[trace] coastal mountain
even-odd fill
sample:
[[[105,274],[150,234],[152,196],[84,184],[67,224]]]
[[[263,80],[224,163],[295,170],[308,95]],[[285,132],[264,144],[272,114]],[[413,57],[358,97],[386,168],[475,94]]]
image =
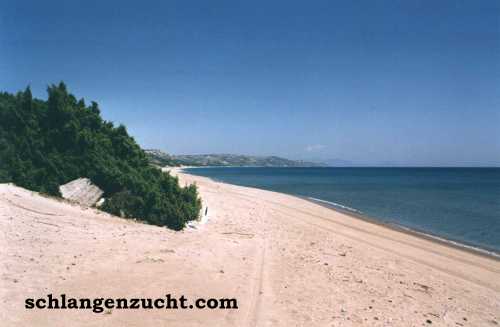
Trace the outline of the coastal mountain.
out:
[[[292,160],[275,156],[257,156],[226,154],[211,154],[189,155],[174,155],[168,154],[160,150],[152,149],[145,150],[150,162],[156,165],[163,166],[217,166],[240,167],[246,166],[255,167],[320,167],[326,165],[312,162]]]
[[[48,97],[46,101],[33,98],[29,88],[16,94],[0,92],[0,183],[10,182],[27,189],[56,196],[62,196],[59,186],[81,178],[87,178],[102,191],[106,199],[100,209],[119,216],[138,219],[151,224],[168,227],[177,230],[182,229],[188,221],[198,218],[201,207],[201,203],[195,186],[180,187],[178,179],[150,165],[145,153],[128,133],[124,125],[115,126],[112,122],[102,120],[97,102],[86,105],[83,99],[79,100],[67,90],[66,85],[62,82],[58,85],[48,86]]]

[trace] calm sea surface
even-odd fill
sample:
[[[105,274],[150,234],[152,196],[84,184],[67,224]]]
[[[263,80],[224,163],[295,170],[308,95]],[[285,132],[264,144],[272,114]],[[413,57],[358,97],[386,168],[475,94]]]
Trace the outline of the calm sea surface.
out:
[[[259,188],[312,198],[328,202],[332,206],[371,217],[386,223],[394,224],[466,244],[500,253],[500,168],[253,168],[202,168],[186,169],[189,173],[208,177],[228,183]]]

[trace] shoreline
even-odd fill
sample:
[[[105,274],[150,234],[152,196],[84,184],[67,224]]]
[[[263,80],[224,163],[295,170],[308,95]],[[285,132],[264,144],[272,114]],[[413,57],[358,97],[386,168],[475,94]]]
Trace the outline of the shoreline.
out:
[[[477,246],[439,236],[426,231],[408,227],[399,224],[386,222],[380,220],[364,214],[353,212],[336,207],[335,205],[326,203],[327,201],[319,199],[315,199],[308,197],[296,196],[298,197],[341,213],[357,219],[403,233],[412,236],[420,238],[446,246],[461,250],[495,260],[500,261],[500,253],[492,249],[486,249],[478,247]]]
[[[221,183],[229,185],[238,186],[273,192],[294,197],[305,200],[356,219],[383,227],[415,237],[423,239],[456,249],[465,251],[469,253],[500,261],[500,251],[493,249],[480,247],[476,245],[457,240],[447,238],[431,232],[410,227],[395,223],[390,223],[363,213],[351,208],[347,209],[343,209],[338,205],[326,200],[286,193],[260,188],[229,183],[209,177],[198,175],[194,175],[207,178],[214,182]],[[221,168],[217,166],[205,167],[188,166],[184,167],[171,167],[184,174],[192,175],[184,169],[203,168]]]
[[[491,258],[471,253],[362,220],[293,195],[217,182],[205,177],[183,173],[176,169],[171,173],[178,178],[181,186],[195,183],[210,216],[209,222],[200,229],[187,228],[177,232],[164,228],[110,215],[93,208],[86,208],[10,185],[0,186],[0,231],[6,235],[0,257],[3,263],[0,292],[6,301],[0,310],[0,317],[8,326],[103,325],[111,327],[167,324],[173,326],[204,326],[207,321],[216,326],[356,326],[363,325],[386,326],[418,326],[425,325],[450,326],[461,325],[484,326],[500,322],[500,262]],[[165,314],[165,310],[116,310],[97,315],[88,310],[26,310],[23,305],[26,298],[39,298],[49,294],[65,294],[78,298],[158,298],[166,294],[183,295],[190,300],[232,298],[238,299],[239,310],[173,310]]]

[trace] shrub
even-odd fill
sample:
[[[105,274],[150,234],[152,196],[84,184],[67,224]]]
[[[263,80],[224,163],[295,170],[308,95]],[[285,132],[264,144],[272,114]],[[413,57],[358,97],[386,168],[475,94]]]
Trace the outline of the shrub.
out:
[[[105,192],[104,196],[108,199],[102,209],[113,214],[137,218],[152,224],[169,227],[178,230],[183,228],[186,222],[197,218],[202,205],[195,186],[180,187],[177,179],[150,166],[144,152],[121,124],[116,128],[113,123],[103,120],[97,103],[93,102],[87,107],[83,99],[78,100],[68,92],[65,84],[48,86],[48,101],[33,99],[29,88],[16,94],[0,93],[0,182],[11,182],[31,190],[59,196],[58,186],[80,177],[88,177]]]

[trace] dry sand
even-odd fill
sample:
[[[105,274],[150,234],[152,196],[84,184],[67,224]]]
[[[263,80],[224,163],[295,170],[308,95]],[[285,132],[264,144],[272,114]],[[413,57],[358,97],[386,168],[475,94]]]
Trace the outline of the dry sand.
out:
[[[179,176],[182,184],[196,182],[209,212],[209,223],[177,232],[111,216],[96,210],[45,197],[10,185],[0,185],[0,301],[0,326],[311,326],[495,326],[500,324],[500,262],[356,219],[302,199],[282,194],[220,183],[175,171]],[[28,297],[42,297],[49,293],[80,297],[161,297],[168,293],[195,298],[237,297],[239,310],[118,310],[97,314],[84,310],[25,310],[24,299]]]

